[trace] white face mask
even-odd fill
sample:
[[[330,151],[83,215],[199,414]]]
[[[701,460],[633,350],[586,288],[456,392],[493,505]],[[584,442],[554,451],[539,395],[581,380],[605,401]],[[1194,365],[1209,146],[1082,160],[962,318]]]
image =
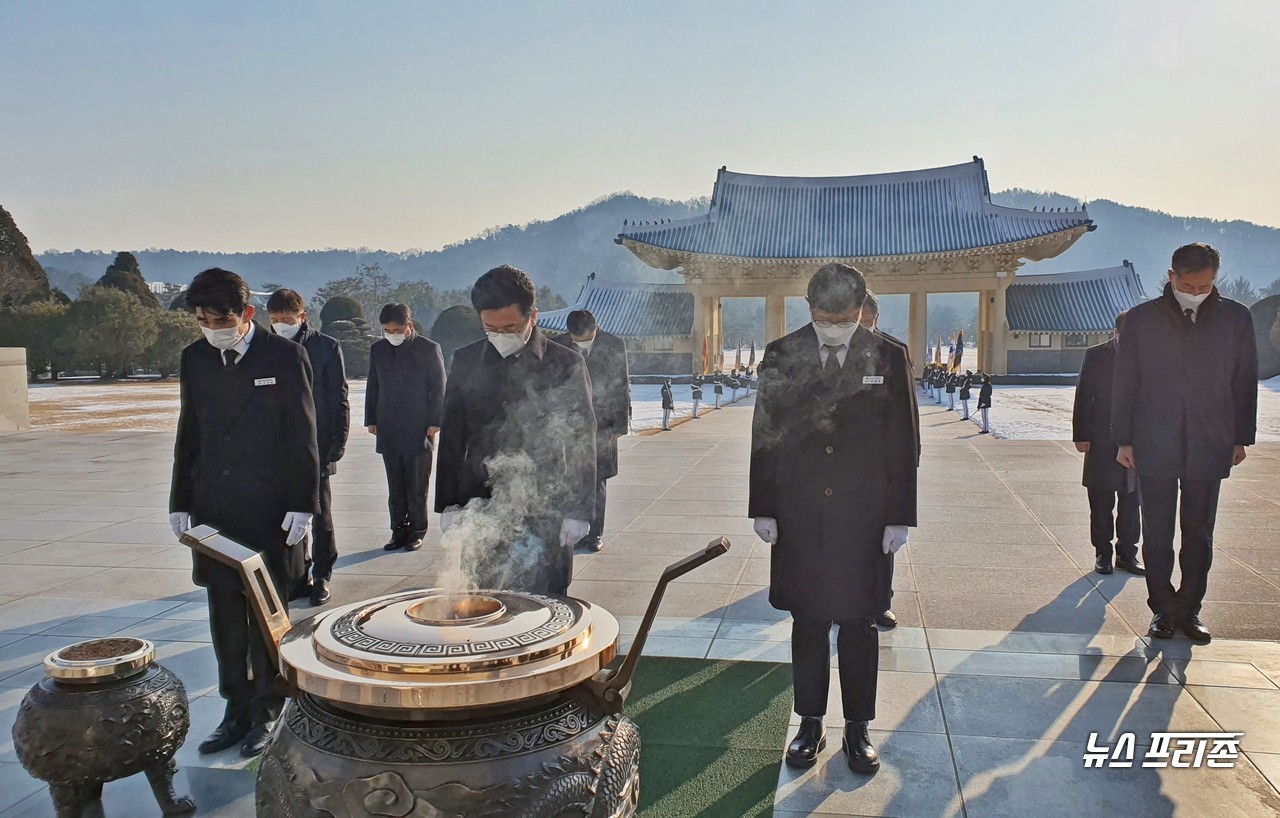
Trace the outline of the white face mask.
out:
[[[301,328],[301,324],[272,323],[272,326],[276,333],[287,340],[293,340],[298,334]]]
[[[222,329],[213,329],[201,326],[201,331],[208,342],[217,349],[225,351],[233,348],[243,338],[240,326]]]
[[[393,346],[399,346],[408,338],[407,333],[394,333],[384,332],[383,337]]]
[[[524,330],[514,333],[501,333],[485,331],[489,341],[503,358],[507,358],[521,350],[527,343],[532,333],[532,322]]]
[[[1202,303],[1207,299],[1212,292],[1195,295],[1182,292],[1174,288],[1173,293],[1177,301],[1184,310],[1187,309],[1197,310]]]
[[[594,337],[590,340],[582,341],[574,341],[574,344],[580,349],[584,351],[589,351],[594,343]]]
[[[848,345],[852,337],[858,328],[858,324],[846,329],[833,324],[832,326],[825,328],[814,323],[814,328],[819,338],[823,344],[837,346]]]

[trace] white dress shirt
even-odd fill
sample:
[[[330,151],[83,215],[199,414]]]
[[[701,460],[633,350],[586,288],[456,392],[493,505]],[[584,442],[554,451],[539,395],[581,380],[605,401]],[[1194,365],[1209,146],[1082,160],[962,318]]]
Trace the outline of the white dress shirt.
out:
[[[821,363],[825,368],[830,351],[826,347],[826,343],[819,339],[819,354]],[[837,361],[841,369],[846,361],[849,346],[846,342],[837,352]]]
[[[235,365],[242,361],[249,348],[256,330],[255,323],[251,320],[249,323],[249,329],[235,346],[229,350],[220,352],[223,358],[224,366],[227,360],[226,351],[236,351],[237,355]]]

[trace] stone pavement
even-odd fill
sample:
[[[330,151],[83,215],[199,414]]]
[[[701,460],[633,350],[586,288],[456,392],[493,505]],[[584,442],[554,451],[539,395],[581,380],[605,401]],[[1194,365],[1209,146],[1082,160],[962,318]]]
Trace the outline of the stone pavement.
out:
[[[1280,530],[1280,446],[1258,446],[1223,491],[1217,549],[1204,616],[1217,637],[1210,646],[1193,646],[1184,639],[1148,644],[1144,582],[1128,575],[1093,575],[1079,454],[1063,443],[995,440],[932,404],[922,406],[925,446],[921,475],[920,522],[894,573],[899,628],[882,634],[878,718],[872,725],[885,761],[874,779],[856,778],[844,767],[837,732],[817,766],[801,775],[780,766],[777,815],[925,816],[1090,815],[1118,809],[1138,815],[1280,815]],[[182,677],[193,700],[191,739],[177,757],[191,788],[220,795],[218,815],[242,815],[245,801],[222,771],[243,766],[235,751],[201,759],[193,748],[222,716],[202,592],[190,584],[189,550],[174,543],[165,515],[172,442],[170,433],[33,433],[0,437],[0,724],[9,725],[46,652],[78,639],[121,632],[154,640],[162,662]],[[720,535],[731,537],[733,550],[671,586],[646,654],[789,661],[788,623],[767,601],[768,554],[745,517],[750,401],[656,435],[623,440],[622,474],[610,483],[608,539],[603,553],[578,556],[572,593],[606,605],[633,634],[662,567]],[[369,436],[357,429],[334,485],[341,557],[334,585],[335,604],[398,589],[431,585],[442,562],[435,533],[421,552],[386,554],[384,473]],[[1156,730],[1244,731],[1243,754],[1233,769],[1083,769],[1082,756],[1092,731],[1109,744],[1122,732],[1135,732],[1140,759]],[[43,788],[20,769],[7,735],[0,734],[0,817],[51,815]],[[133,780],[106,787],[107,816],[159,814],[145,796],[136,811],[121,811],[140,790]],[[833,687],[832,728],[841,724]]]

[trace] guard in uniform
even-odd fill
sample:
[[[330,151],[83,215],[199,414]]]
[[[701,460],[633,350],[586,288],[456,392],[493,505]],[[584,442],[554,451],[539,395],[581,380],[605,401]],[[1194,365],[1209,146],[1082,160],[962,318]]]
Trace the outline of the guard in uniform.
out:
[[[693,377],[691,384],[691,390],[693,405],[693,418],[698,420],[700,405],[703,399],[703,380],[702,376],[698,375]]]
[[[320,469],[310,361],[304,347],[255,326],[248,285],[235,273],[215,268],[197,274],[185,296],[206,338],[184,348],[181,359],[181,398],[170,500],[170,524],[177,537],[195,525],[208,525],[262,555],[269,574],[286,609],[289,591],[304,574],[304,541],[319,510]],[[277,669],[272,666],[262,632],[253,617],[238,572],[203,555],[194,554],[193,582],[207,589],[213,649],[217,660],[220,695],[227,701],[223,721],[199,747],[201,753],[218,752],[239,743],[245,758],[262,753],[283,706],[283,697],[275,688]]]
[[[973,374],[971,370],[966,370],[959,383],[959,395],[963,410],[963,415],[962,420],[969,420],[970,416],[969,402],[971,399],[971,390],[973,382]]]
[[[588,310],[573,310],[567,317],[567,333],[552,339],[561,345],[579,352],[585,359],[591,384],[593,405],[596,421],[597,492],[590,533],[581,544],[594,553],[602,550],[606,510],[606,481],[618,474],[618,439],[628,433],[631,417],[631,400],[627,352],[623,339],[599,329],[595,316]]]
[[[660,390],[662,406],[662,431],[670,431],[670,420],[674,407],[674,400],[671,381],[669,379],[665,379]]]
[[[1076,388],[1073,415],[1073,438],[1077,451],[1084,453],[1083,482],[1089,497],[1091,539],[1096,553],[1095,570],[1101,574],[1111,574],[1113,556],[1117,568],[1136,575],[1146,573],[1138,560],[1138,541],[1141,529],[1141,517],[1136,475],[1116,462],[1118,450],[1111,433],[1112,390],[1117,346],[1120,342],[1127,313],[1122,312],[1115,319],[1115,337],[1109,341],[1086,350]]]
[[[715,408],[719,409],[721,406],[721,399],[724,393],[723,376],[717,372],[713,377],[715,400]]]
[[[1214,284],[1219,267],[1219,253],[1207,244],[1190,244],[1175,251],[1163,295],[1130,309],[1123,339],[1117,350],[1113,394],[1112,427],[1120,464],[1138,472],[1143,526],[1143,556],[1147,569],[1148,604],[1154,615],[1148,633],[1159,639],[1171,637],[1177,625],[1195,642],[1208,642],[1212,636],[1198,615],[1206,592],[1221,481],[1247,457],[1245,449],[1256,441],[1258,364],[1253,322],[1247,306],[1222,296]],[[1181,585],[1176,591],[1172,584],[1175,519],[1181,526]]]
[[[989,425],[989,410],[992,404],[992,384],[990,375],[981,372],[981,381],[980,392],[977,405],[981,415],[981,429],[980,434],[987,434],[990,432]]]
[[[869,774],[879,767],[878,755],[869,738],[868,723],[874,719],[878,662],[878,632],[874,619],[889,607],[893,553],[907,542],[907,528],[916,524],[917,446],[911,418],[911,376],[907,357],[901,348],[858,326],[866,291],[864,276],[852,267],[833,263],[817,271],[807,288],[812,324],[769,344],[763,357],[753,423],[749,507],[758,535],[772,546],[770,600],[773,607],[791,612],[795,710],[801,717],[800,730],[786,752],[788,765],[811,766],[827,741],[823,724],[829,685],[830,628],[837,624],[840,686],[846,724],[844,746],[851,770]]]

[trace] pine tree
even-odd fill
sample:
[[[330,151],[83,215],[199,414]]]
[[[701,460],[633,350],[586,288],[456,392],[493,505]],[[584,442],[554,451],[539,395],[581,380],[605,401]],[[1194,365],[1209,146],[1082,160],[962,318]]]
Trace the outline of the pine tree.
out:
[[[136,258],[130,252],[119,252],[114,261],[99,280],[97,286],[118,290],[133,295],[145,306],[159,308],[159,302],[142,275]]]

